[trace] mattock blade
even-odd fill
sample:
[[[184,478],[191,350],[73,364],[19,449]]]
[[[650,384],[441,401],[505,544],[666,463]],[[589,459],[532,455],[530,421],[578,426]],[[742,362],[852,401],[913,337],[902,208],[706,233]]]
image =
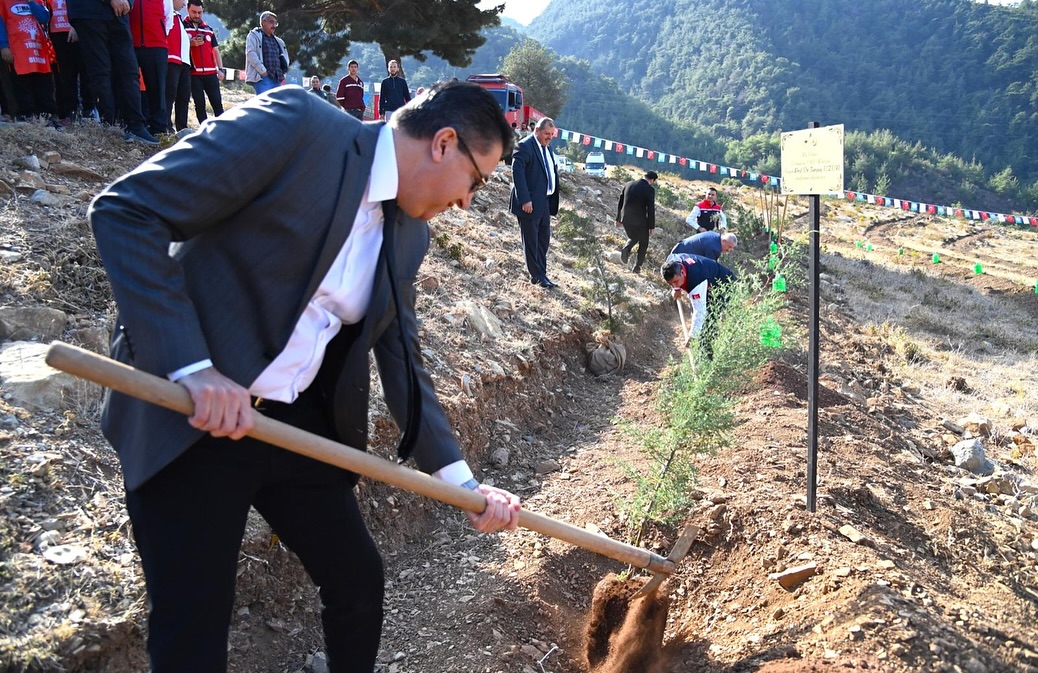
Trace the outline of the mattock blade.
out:
[[[701,528],[692,524],[688,524],[685,528],[682,534],[677,541],[667,559],[676,565],[680,561],[686,556],[692,544],[699,536],[702,532]],[[636,598],[654,593],[669,575],[656,572],[653,576],[634,596]]]

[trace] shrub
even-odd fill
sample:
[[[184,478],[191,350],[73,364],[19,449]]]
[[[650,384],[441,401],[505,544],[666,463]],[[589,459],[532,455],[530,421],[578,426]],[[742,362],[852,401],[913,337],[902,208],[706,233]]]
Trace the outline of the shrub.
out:
[[[658,405],[664,419],[663,427],[648,430],[634,428],[643,438],[643,450],[649,461],[644,470],[627,464],[623,467],[633,479],[637,488],[634,497],[619,504],[630,520],[640,522],[639,541],[649,522],[670,523],[683,518],[692,502],[691,489],[695,482],[694,456],[720,451],[730,445],[733,431],[738,423],[734,410],[736,393],[745,387],[753,373],[767,361],[770,349],[761,344],[760,333],[762,327],[782,305],[781,297],[771,293],[757,294],[750,279],[744,278],[728,284],[715,298],[724,300],[725,310],[712,318],[716,320],[709,359],[702,344],[694,344],[695,366],[686,358],[672,366],[659,394]]]
[[[626,285],[622,278],[610,272],[603,261],[604,251],[602,241],[596,233],[593,221],[588,217],[580,215],[570,210],[561,210],[555,228],[556,236],[568,250],[576,254],[580,263],[587,266],[589,270],[590,285],[583,290],[585,297],[592,303],[605,302],[607,318],[605,328],[613,332],[618,326],[620,321],[614,313],[614,307],[623,301]]]

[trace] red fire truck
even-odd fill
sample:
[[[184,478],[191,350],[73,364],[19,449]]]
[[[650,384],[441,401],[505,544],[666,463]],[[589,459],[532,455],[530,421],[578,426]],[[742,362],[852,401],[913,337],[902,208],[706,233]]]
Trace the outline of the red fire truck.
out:
[[[467,77],[467,81],[477,84],[492,93],[501,107],[508,122],[514,123],[520,128],[529,122],[535,122],[547,116],[529,105],[525,104],[523,89],[512,82],[503,74],[495,73],[493,74],[475,74]]]

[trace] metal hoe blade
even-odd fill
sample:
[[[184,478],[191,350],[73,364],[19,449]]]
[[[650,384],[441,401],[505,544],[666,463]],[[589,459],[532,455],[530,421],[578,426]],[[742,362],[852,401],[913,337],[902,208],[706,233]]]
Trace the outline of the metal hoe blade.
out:
[[[702,531],[700,527],[690,524],[685,527],[682,534],[677,541],[667,559],[676,565],[681,560],[685,557],[693,542],[698,538]],[[652,578],[635,594],[636,598],[654,593],[669,575],[662,573],[654,573]]]

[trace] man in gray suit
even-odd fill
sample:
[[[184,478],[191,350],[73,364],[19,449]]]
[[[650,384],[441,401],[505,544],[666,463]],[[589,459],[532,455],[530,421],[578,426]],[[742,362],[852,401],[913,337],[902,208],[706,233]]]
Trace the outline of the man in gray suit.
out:
[[[465,208],[512,143],[512,133],[492,96],[474,84],[448,83],[398,112],[389,124],[363,124],[295,86],[277,88],[235,108],[115,182],[95,199],[88,215],[119,306],[112,357],[185,386],[195,403],[189,419],[114,392],[107,397],[101,426],[120,456],[135,539],[142,560],[150,601],[148,648],[152,673],[225,671],[238,553],[250,505],[266,518],[282,541],[297,554],[319,590],[330,671],[372,673],[382,625],[383,573],[381,559],[361,517],[352,491],[356,475],[248,438],[254,407],[277,419],[361,449],[367,445],[369,350],[374,351],[388,408],[404,432],[398,451],[401,459],[412,455],[420,469],[446,481],[478,490],[488,498],[486,512],[469,518],[480,532],[516,527],[519,503],[515,495],[475,482],[422,363],[415,312],[414,281],[429,244],[428,219],[454,205]],[[199,180],[215,167],[239,166],[232,181]]]
[[[553,288],[557,285],[546,276],[546,259],[551,237],[550,217],[559,213],[559,174],[549,144],[555,133],[555,125],[551,118],[542,118],[537,124],[533,133],[518,144],[512,158],[513,185],[510,196],[510,211],[518,217],[526,263],[531,282],[545,288]]]

